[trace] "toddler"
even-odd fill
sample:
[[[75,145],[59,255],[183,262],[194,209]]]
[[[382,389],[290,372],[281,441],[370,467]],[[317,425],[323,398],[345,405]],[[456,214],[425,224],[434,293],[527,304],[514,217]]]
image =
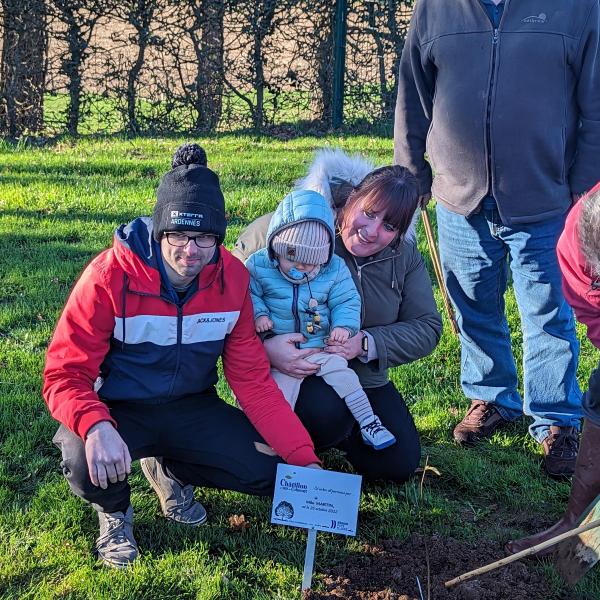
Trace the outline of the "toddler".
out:
[[[361,311],[360,297],[344,261],[333,253],[335,235],[332,209],[320,193],[307,190],[297,190],[285,196],[272,217],[267,234],[267,247],[251,255],[246,263],[251,276],[250,289],[253,303],[256,330],[260,333],[270,331],[276,335],[297,332],[301,333],[308,339],[300,347],[323,348],[327,338],[340,344],[357,334],[360,327]],[[337,354],[319,352],[306,359],[321,366],[318,374],[342,397],[351,413],[358,423],[364,442],[378,451],[395,443],[396,439],[382,424],[375,414],[355,372],[349,368],[345,359]],[[272,367],[272,375],[293,409],[303,380],[282,373]]]

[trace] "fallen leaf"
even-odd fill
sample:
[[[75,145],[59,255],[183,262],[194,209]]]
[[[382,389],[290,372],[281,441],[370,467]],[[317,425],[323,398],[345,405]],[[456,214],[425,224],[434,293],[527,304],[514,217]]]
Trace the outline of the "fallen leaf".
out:
[[[438,476],[441,476],[441,472],[435,467],[427,464],[424,468],[419,467],[415,470],[415,474],[422,474],[425,472],[431,471],[433,473]]]
[[[235,531],[242,531],[250,527],[250,523],[248,522],[243,514],[239,515],[235,514],[229,517],[228,520],[230,528]]]

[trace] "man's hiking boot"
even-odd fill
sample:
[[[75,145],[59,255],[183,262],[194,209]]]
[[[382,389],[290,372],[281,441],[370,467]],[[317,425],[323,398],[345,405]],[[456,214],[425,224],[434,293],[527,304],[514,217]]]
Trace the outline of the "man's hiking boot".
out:
[[[453,434],[454,440],[461,445],[466,446],[474,445],[477,441],[491,437],[497,428],[507,423],[492,403],[486,402],[479,400],[472,400],[470,407],[462,421],[455,428]]]
[[[195,526],[203,524],[207,519],[207,513],[203,506],[193,498],[193,485],[184,485],[168,475],[159,459],[151,457],[141,459],[140,464],[144,474],[159,498],[163,514],[166,518],[182,524]]]
[[[376,450],[381,450],[390,446],[396,443],[396,439],[393,434],[382,425],[378,417],[374,415],[374,418],[369,422],[363,425],[362,424],[360,429],[363,440],[367,445],[371,446]]]
[[[550,477],[559,478],[571,477],[574,473],[579,447],[579,436],[576,427],[565,427],[551,426],[548,437],[543,440],[542,444],[544,452],[544,460],[543,465],[546,472]]]
[[[100,530],[100,534],[96,541],[95,549],[98,557],[105,565],[114,568],[125,568],[132,564],[138,555],[138,548],[133,533],[133,509],[130,504],[125,513],[119,511],[111,513],[98,512]]]

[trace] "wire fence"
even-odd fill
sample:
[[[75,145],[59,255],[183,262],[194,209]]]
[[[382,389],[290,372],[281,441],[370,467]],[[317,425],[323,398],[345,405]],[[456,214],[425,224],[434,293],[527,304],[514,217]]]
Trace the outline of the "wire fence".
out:
[[[0,36],[2,41],[0,71],[0,136],[14,138],[31,134],[52,135],[126,132],[131,134],[228,131],[249,128],[264,131],[290,126],[303,130],[330,128],[335,122],[336,100],[344,125],[386,123],[392,120],[398,65],[414,0],[261,0],[0,0]],[[345,35],[340,39],[340,15],[343,19]],[[343,97],[334,93],[336,83],[343,91]],[[343,67],[336,72],[336,59]]]

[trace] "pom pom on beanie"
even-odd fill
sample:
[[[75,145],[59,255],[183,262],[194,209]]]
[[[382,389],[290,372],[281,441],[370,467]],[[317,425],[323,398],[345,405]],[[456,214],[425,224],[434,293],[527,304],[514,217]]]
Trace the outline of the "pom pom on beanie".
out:
[[[205,150],[197,144],[193,143],[186,143],[178,147],[173,156],[172,163],[172,168],[174,169],[180,166],[185,165],[196,164],[207,167],[207,156]]]

